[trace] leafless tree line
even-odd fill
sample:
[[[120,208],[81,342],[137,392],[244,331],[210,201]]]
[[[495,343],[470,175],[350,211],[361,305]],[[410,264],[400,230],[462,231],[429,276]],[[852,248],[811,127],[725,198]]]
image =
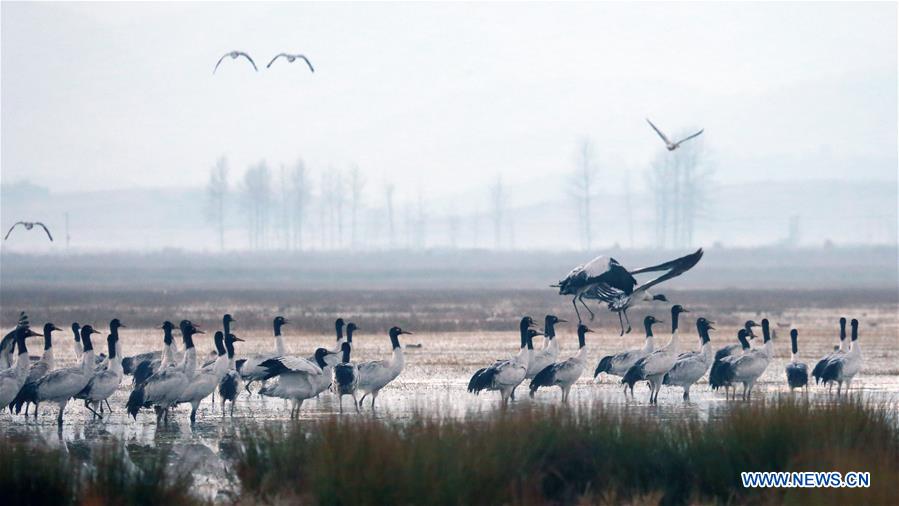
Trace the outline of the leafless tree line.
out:
[[[692,246],[697,221],[707,208],[710,187],[712,182],[712,170],[705,160],[704,144],[700,141],[686,145],[672,152],[660,150],[647,172],[647,184],[654,198],[655,216],[655,242],[659,248],[682,248]]]
[[[284,250],[321,249],[422,249],[432,246],[512,249],[516,248],[516,224],[528,231],[527,223],[516,223],[510,191],[501,173],[497,173],[478,204],[466,212],[451,204],[447,209],[434,209],[422,187],[400,199],[395,185],[387,180],[380,185],[381,198],[370,196],[372,187],[357,164],[344,169],[329,167],[314,175],[301,159],[274,174],[265,160],[252,164],[234,184],[230,180],[230,171],[226,158],[219,158],[211,168],[206,191],[206,218],[214,228],[220,250],[230,249],[226,230],[239,224],[245,231],[248,246],[254,250],[279,248]],[[691,246],[697,220],[703,212],[712,173],[705,163],[702,143],[698,142],[671,152],[660,152],[647,171],[646,181],[654,203],[654,234],[655,244],[661,248]],[[599,236],[603,247],[618,242],[600,234],[597,217],[600,212],[626,224],[628,245],[634,246],[634,225],[630,177],[624,174],[622,188],[601,187],[599,156],[590,139],[582,139],[576,146],[573,168],[565,182],[566,194],[576,217],[575,242],[587,251],[594,248]],[[624,193],[623,206],[610,206],[603,196]]]

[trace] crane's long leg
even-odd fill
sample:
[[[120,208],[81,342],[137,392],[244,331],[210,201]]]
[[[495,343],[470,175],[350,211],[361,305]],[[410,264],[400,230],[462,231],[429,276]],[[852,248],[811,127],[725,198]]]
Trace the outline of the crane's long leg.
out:
[[[572,298],[572,303],[576,312],[578,319],[579,324],[582,323],[582,319],[580,316],[577,305],[577,296],[576,296]]]
[[[586,310],[587,310],[590,315],[590,321],[594,320],[595,316],[595,315],[591,309],[587,306],[583,299],[583,294],[579,296],[578,295],[578,299]]]
[[[627,315],[626,308],[621,311],[624,313],[624,317],[627,324],[627,328],[625,332],[626,333],[630,333],[632,329],[629,319]]]
[[[620,311],[618,312],[620,325],[621,329],[620,336],[623,336],[624,334],[624,324],[622,319],[622,315]]]

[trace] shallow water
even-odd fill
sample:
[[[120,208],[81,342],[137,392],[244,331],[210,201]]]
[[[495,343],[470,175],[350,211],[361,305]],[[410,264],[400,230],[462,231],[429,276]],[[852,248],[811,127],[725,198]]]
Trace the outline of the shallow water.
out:
[[[157,426],[152,411],[144,410],[135,422],[123,412],[130,389],[130,376],[126,376],[121,389],[109,400],[114,412],[101,420],[94,418],[77,400],[69,403],[61,431],[56,427],[55,407],[43,406],[37,421],[6,413],[0,416],[0,429],[6,436],[21,437],[58,448],[88,460],[97,441],[123,440],[130,455],[136,459],[152,451],[172,451],[176,465],[191,470],[199,490],[204,496],[224,498],[238,489],[228,468],[228,455],[233,452],[232,438],[241,431],[288,425],[290,405],[285,400],[242,394],[237,403],[233,417],[222,415],[221,406],[208,399],[202,403],[193,428],[188,421],[189,406],[179,406],[168,424]],[[477,416],[500,409],[498,392],[485,392],[476,397],[465,390],[471,373],[495,360],[517,353],[518,331],[501,332],[474,332],[414,333],[406,342],[423,346],[405,349],[406,367],[400,377],[382,391],[373,412],[367,401],[361,415],[355,414],[349,397],[343,398],[344,416],[367,416],[400,421],[423,415],[454,418]],[[648,405],[648,387],[637,385],[635,401],[626,399],[617,378],[603,376],[595,383],[591,372],[602,355],[642,345],[643,335],[636,327],[632,333],[620,337],[606,318],[605,327],[596,323],[597,334],[588,334],[588,369],[572,391],[569,409],[581,409],[601,403],[604,408],[649,414],[663,420],[683,418],[715,419],[738,401],[726,401],[723,394],[710,391],[705,378],[693,387],[689,403],[682,400],[680,388],[663,387],[657,406]],[[853,384],[853,393],[899,408],[899,357],[895,308],[887,305],[873,308],[844,308],[836,313],[858,314],[862,321],[859,341],[864,357],[864,367]],[[753,392],[753,403],[781,395],[807,396],[812,403],[837,402],[837,397],[814,385],[805,392],[790,393],[785,383],[784,367],[789,360],[789,327],[772,323],[778,337],[774,341],[775,357]],[[790,324],[800,330],[800,358],[811,366],[836,343],[837,328],[832,309],[809,309],[789,315]],[[354,362],[389,357],[389,341],[386,335],[363,332],[354,335]],[[128,328],[120,331],[125,356],[159,348],[161,330]],[[332,333],[292,335],[288,327],[285,339],[289,352],[308,357],[317,346],[332,347],[335,341]],[[238,356],[269,352],[274,346],[270,331],[255,329],[244,331],[238,326],[233,330],[248,342],[238,343]],[[299,423],[340,413],[337,398],[327,393],[303,404]],[[757,315],[732,312],[716,319],[734,323],[719,323],[712,335],[713,350],[736,339],[737,322],[749,317],[761,320]],[[533,399],[528,397],[526,384],[521,385],[510,410],[533,403],[560,403],[559,389],[541,390]],[[557,326],[563,358],[575,353],[574,324]],[[698,346],[692,314],[681,326],[681,349],[694,349]],[[56,356],[63,366],[74,362],[69,335],[55,341]],[[212,348],[210,334],[196,340],[201,358]],[[666,343],[671,331],[656,328],[657,343]]]

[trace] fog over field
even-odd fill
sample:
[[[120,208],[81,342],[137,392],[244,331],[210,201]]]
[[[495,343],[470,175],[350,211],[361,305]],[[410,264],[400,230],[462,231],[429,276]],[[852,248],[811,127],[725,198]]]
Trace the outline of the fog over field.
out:
[[[551,251],[659,248],[892,244],[897,242],[896,4],[682,4],[445,5],[261,4],[9,4],[4,5],[2,23],[2,229],[20,220],[44,220],[57,239],[51,244],[38,234],[18,231],[1,248],[18,253],[181,249],[194,251],[407,249],[462,248]],[[704,127],[704,134],[670,154],[644,120],[649,117],[673,138]],[[280,61],[266,70],[268,59],[282,50],[307,54],[317,71]],[[245,50],[257,60],[258,73],[244,60],[225,60],[214,75],[214,62],[231,48]]]

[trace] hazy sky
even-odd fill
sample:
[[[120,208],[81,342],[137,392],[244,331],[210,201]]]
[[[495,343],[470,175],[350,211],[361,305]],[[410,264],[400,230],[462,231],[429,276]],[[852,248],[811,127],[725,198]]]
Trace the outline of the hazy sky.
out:
[[[611,192],[628,172],[638,184],[660,144],[643,120],[648,115],[670,132],[701,126],[721,183],[775,179],[834,178],[897,179],[897,4],[692,3],[688,4],[251,4],[2,4],[2,181],[25,179],[59,190],[205,184],[209,167],[219,155],[227,154],[235,174],[264,157],[274,168],[302,157],[314,171],[358,163],[369,181],[395,180],[402,191],[420,187],[431,194],[453,193],[487,182],[498,172],[515,182],[544,181],[570,169],[577,139],[592,137]],[[266,71],[266,62],[279,51],[306,53],[317,72],[282,61]],[[245,61],[224,61],[216,76],[211,73],[216,60],[231,48],[249,51],[261,69],[255,74]]]

